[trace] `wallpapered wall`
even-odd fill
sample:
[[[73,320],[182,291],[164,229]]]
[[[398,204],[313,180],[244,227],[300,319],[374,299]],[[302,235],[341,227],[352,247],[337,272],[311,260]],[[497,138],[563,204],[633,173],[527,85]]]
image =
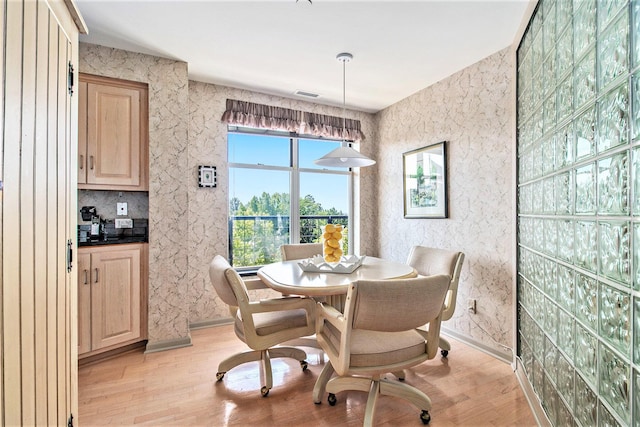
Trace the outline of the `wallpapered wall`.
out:
[[[463,251],[466,256],[461,274],[458,298],[459,305],[453,318],[443,326],[492,348],[499,352],[504,352],[502,345],[512,347],[513,302],[512,297],[514,224],[512,120],[515,114],[511,86],[514,74],[513,53],[507,48],[399,102],[377,114],[379,137],[378,168],[379,182],[377,213],[379,256],[404,261],[412,245],[425,245]],[[403,219],[402,153],[442,141],[447,140],[449,219]],[[477,299],[477,314],[470,314],[466,309],[467,298]]]

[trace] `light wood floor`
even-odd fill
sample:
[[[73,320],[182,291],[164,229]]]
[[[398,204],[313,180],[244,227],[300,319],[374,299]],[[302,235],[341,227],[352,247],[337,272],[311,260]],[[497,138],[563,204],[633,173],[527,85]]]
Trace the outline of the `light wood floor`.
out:
[[[321,405],[313,404],[311,395],[314,383],[325,362],[319,350],[305,347],[309,369],[303,373],[297,361],[286,359],[273,359],[274,387],[266,398],[260,396],[259,366],[256,361],[231,369],[222,382],[216,382],[217,365],[223,358],[247,348],[235,337],[231,325],[192,331],[193,346],[185,348],[145,355],[140,351],[79,368],[79,426],[103,425],[200,426],[344,426],[361,426],[367,393],[349,392],[337,394],[338,404],[332,407],[326,403],[326,395]],[[431,426],[535,426],[535,421],[511,366],[451,339],[452,349],[448,358],[438,357],[406,372],[406,382],[426,392],[432,398]],[[378,399],[375,425],[421,426],[418,409],[403,400],[384,396]]]

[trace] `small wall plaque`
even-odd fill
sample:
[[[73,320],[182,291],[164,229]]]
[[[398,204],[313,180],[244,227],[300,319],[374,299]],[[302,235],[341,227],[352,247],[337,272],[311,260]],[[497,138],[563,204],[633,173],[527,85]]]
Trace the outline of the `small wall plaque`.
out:
[[[202,165],[198,167],[199,174],[198,172],[198,182],[199,187],[216,187],[216,167],[212,166],[202,166]]]

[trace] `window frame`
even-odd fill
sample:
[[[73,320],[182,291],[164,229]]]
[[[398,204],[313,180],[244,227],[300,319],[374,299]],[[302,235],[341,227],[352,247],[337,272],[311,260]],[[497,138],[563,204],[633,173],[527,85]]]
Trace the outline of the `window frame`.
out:
[[[227,170],[228,176],[227,223],[230,217],[229,202],[231,195],[231,187],[232,183],[230,169],[270,170],[275,171],[285,171],[289,173],[290,214],[289,219],[289,243],[300,243],[300,178],[302,173],[341,175],[347,176],[348,236],[349,242],[348,253],[353,254],[354,230],[353,224],[354,218],[354,173],[352,168],[343,169],[313,168],[299,168],[299,140],[313,140],[337,142],[351,147],[351,142],[302,134],[295,132],[274,131],[265,129],[249,128],[233,125],[229,125],[227,131]],[[268,137],[288,138],[290,146],[289,166],[273,166],[261,164],[229,162],[229,134],[243,134],[258,135]],[[255,271],[261,266],[233,266],[237,271],[247,273]],[[231,255],[232,249],[231,240],[227,250]]]

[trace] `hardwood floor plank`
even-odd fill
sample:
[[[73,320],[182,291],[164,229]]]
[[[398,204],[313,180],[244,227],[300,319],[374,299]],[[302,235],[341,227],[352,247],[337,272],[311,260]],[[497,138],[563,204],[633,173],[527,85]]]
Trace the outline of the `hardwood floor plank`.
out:
[[[319,349],[305,348],[309,369],[303,373],[297,361],[289,359],[272,359],[274,387],[266,399],[260,396],[259,362],[250,362],[230,370],[221,382],[216,381],[217,367],[221,360],[247,348],[234,335],[232,325],[192,331],[193,346],[145,355],[140,351],[83,366],[79,368],[79,423],[84,426],[113,425],[186,426],[245,426],[250,425],[273,426],[362,426],[367,393],[347,392],[338,394],[338,404],[333,407],[327,404],[325,394],[322,405],[313,404],[311,396],[313,386],[326,361]],[[406,382],[421,389],[431,397],[433,405],[431,426],[536,426],[535,420],[511,367],[504,363],[451,339],[452,349],[447,359],[438,357],[406,372]],[[404,400],[383,396],[378,401],[375,420],[376,425],[420,426],[419,410]]]

